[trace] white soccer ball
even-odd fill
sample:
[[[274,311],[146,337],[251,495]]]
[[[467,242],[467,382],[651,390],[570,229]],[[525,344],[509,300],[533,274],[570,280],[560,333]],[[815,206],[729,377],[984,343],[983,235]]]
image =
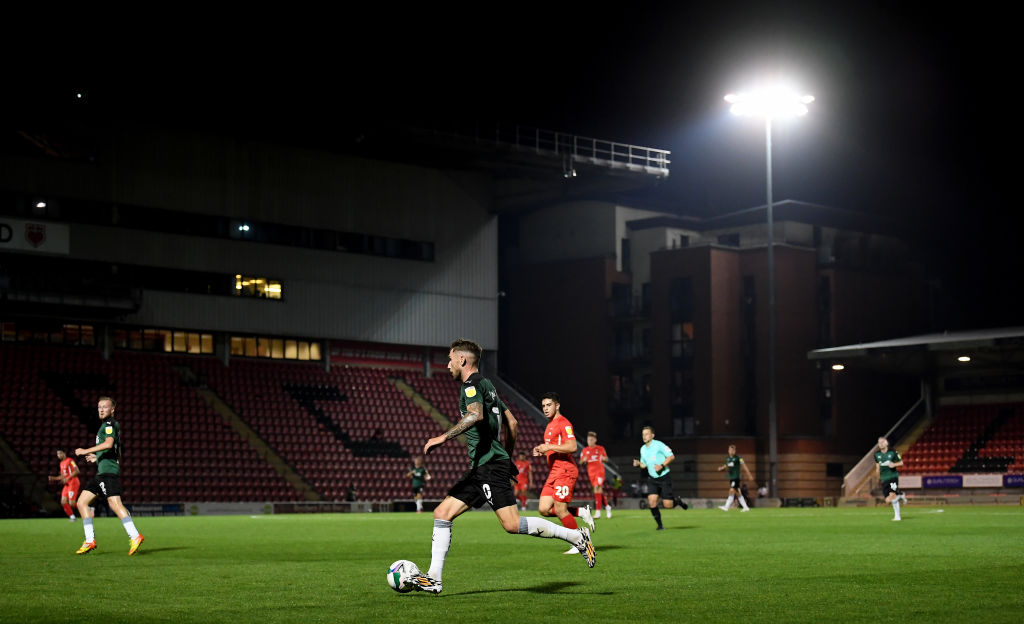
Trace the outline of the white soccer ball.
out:
[[[388,586],[400,593],[406,593],[413,590],[413,586],[407,582],[410,576],[416,574],[420,574],[420,570],[416,564],[407,560],[398,560],[390,565],[387,577]]]

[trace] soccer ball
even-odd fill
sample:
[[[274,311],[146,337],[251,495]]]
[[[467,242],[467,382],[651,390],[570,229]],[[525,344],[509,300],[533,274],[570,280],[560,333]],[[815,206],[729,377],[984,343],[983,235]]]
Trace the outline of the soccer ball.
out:
[[[410,576],[416,574],[420,574],[420,571],[416,564],[407,560],[398,560],[390,565],[387,575],[387,581],[389,586],[394,590],[400,593],[406,593],[412,591],[413,587],[407,582]]]

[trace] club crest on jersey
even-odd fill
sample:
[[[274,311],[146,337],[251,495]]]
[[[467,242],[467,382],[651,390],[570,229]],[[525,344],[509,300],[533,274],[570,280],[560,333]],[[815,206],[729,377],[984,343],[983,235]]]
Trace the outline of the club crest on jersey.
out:
[[[477,392],[474,386],[469,386],[466,390],[465,395],[470,398],[476,396]]]
[[[571,426],[567,426],[566,425],[565,430],[568,436],[572,436],[573,434],[572,428]]]
[[[108,435],[113,433],[113,429],[112,426],[107,426],[105,429],[105,433],[108,434]]]

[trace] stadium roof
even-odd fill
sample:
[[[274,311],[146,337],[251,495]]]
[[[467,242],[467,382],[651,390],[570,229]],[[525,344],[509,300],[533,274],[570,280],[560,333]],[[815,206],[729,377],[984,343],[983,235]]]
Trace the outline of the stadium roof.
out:
[[[818,349],[808,352],[808,359],[848,364],[853,360],[858,367],[894,372],[919,373],[963,366],[967,364],[1018,371],[1024,369],[1024,326],[937,333]],[[972,358],[969,362],[961,361],[962,356]]]

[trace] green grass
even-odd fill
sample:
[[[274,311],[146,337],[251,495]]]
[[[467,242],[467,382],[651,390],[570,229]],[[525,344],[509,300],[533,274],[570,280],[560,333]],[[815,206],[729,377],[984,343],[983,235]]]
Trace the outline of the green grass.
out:
[[[0,622],[369,622],[374,621],[467,622],[544,621],[573,622],[932,622],[1021,622],[1024,611],[1024,510],[1020,507],[908,508],[901,523],[890,522],[891,509],[756,509],[746,514],[708,510],[664,510],[666,530],[657,533],[647,511],[618,510],[612,519],[597,519],[597,567],[589,570],[580,556],[563,556],[564,542],[504,534],[492,513],[468,513],[456,521],[442,595],[396,594],[386,586],[385,571],[394,559],[409,558],[426,570],[430,562],[430,514],[363,514],[218,517],[136,518],[147,539],[139,555],[127,557],[128,540],[116,518],[96,520],[99,550],[83,557],[72,554],[82,541],[81,524],[58,520],[0,520],[3,541]]]

